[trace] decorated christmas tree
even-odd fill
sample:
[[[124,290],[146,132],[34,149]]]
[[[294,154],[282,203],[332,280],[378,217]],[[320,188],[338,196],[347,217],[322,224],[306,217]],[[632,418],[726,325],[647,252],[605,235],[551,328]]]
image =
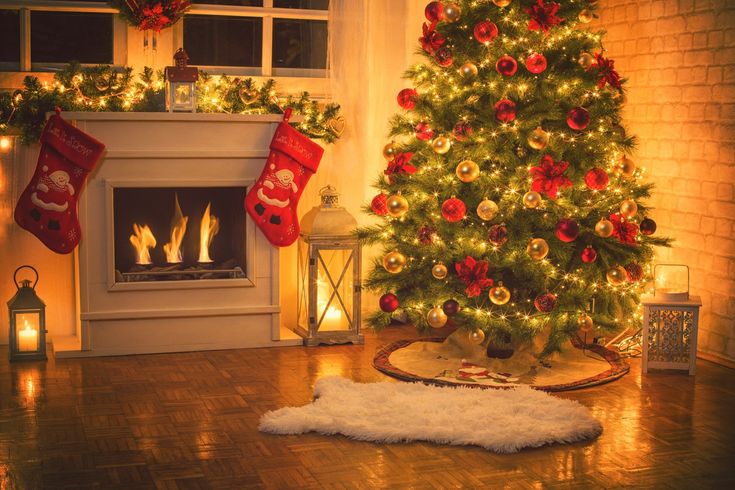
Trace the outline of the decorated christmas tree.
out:
[[[358,231],[365,242],[384,246],[365,284],[381,294],[380,309],[368,319],[373,328],[384,327],[400,314],[420,329],[440,328],[449,322],[462,329],[470,342],[485,346],[532,339],[543,332],[542,355],[557,351],[566,340],[582,332],[592,337],[640,323],[638,300],[649,274],[655,246],[667,245],[669,240],[653,236],[656,226],[644,202],[652,190],[632,157],[635,142],[622,125],[621,110],[625,101],[624,82],[603,49],[603,33],[588,29],[594,14],[595,0],[459,0],[455,3],[429,2],[420,43],[424,61],[406,71],[407,86],[396,97],[402,111],[391,119],[390,138],[383,150],[387,168],[375,184],[379,191],[365,211],[383,218],[379,224]]]

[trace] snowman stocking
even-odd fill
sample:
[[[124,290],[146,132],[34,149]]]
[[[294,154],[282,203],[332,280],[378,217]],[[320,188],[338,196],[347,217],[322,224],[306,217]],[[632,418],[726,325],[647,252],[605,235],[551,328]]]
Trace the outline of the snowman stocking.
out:
[[[284,119],[277,128],[270,145],[271,151],[260,176],[245,198],[245,207],[248,213],[272,244],[279,247],[288,246],[298,238],[300,229],[296,212],[300,196],[311,175],[316,172],[324,150],[317,144],[287,124],[292,111],[288,108],[284,115]]]
[[[77,201],[88,174],[95,166],[104,148],[103,144],[63,120],[58,113],[51,116],[45,127],[41,136],[41,147],[36,169],[31,181],[20,197],[16,206],[14,216],[18,224],[35,235],[52,251],[63,254],[70,253],[77,245],[82,235],[77,214]]]

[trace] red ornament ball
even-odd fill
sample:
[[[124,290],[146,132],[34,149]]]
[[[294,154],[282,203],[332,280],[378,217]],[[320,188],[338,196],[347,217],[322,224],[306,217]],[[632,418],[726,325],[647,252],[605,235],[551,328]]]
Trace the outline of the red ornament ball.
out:
[[[643,268],[639,264],[635,263],[630,263],[626,265],[625,264],[624,268],[626,272],[626,278],[628,282],[636,282],[640,280],[643,276]]]
[[[591,246],[586,246],[582,251],[580,255],[583,262],[586,263],[590,263],[594,262],[597,258],[597,251]]]
[[[557,300],[557,296],[552,293],[545,293],[536,297],[534,301],[534,305],[536,309],[540,312],[546,313],[551,312],[554,308],[556,304]]]
[[[398,299],[395,294],[391,293],[386,293],[379,298],[379,303],[381,310],[387,313],[390,313],[394,311],[399,307],[399,303]]]
[[[433,139],[435,134],[434,130],[430,126],[427,122],[422,121],[417,124],[415,128],[415,132],[416,138],[420,140],[427,141]]]
[[[574,130],[584,130],[588,126],[590,121],[590,117],[589,112],[585,109],[581,107],[576,107],[568,111],[566,121],[569,127]]]
[[[571,242],[575,240],[578,236],[580,231],[579,225],[574,220],[570,219],[562,219],[557,222],[555,233],[558,239],[564,242]]]
[[[528,71],[534,74],[539,74],[546,70],[547,66],[547,61],[544,55],[539,53],[535,53],[526,58],[525,65]]]
[[[603,169],[599,168],[593,168],[588,171],[585,175],[584,179],[586,184],[589,189],[594,190],[604,190],[607,186],[609,182],[609,177],[607,173]]]
[[[464,202],[454,196],[444,202],[441,209],[442,215],[448,222],[457,222],[464,218],[466,211],[466,206]]]
[[[464,121],[460,121],[454,126],[452,134],[455,140],[460,141],[465,141],[473,135],[474,131],[472,127],[468,122]]]
[[[442,309],[447,316],[453,316],[457,314],[461,309],[459,303],[453,299],[449,299],[442,304]]]
[[[453,56],[451,50],[444,46],[435,51],[434,55],[435,59],[440,66],[445,67],[452,65],[453,61]]]
[[[496,69],[502,76],[509,77],[515,74],[517,70],[518,66],[516,60],[512,57],[508,55],[503,55],[505,56],[500,57],[496,63]]]
[[[383,193],[379,193],[372,199],[371,204],[371,209],[376,215],[383,216],[387,215],[388,211],[387,204],[387,195]]]
[[[497,37],[498,33],[498,29],[495,23],[488,20],[485,20],[480,22],[475,25],[473,33],[476,40],[480,43],[490,43]]]
[[[508,241],[508,232],[507,227],[503,224],[497,224],[490,227],[488,231],[488,241],[495,246],[501,246]]]
[[[398,103],[400,107],[406,110],[410,110],[414,108],[416,104],[416,100],[418,96],[417,90],[410,88],[405,88],[398,93],[397,98]]]
[[[516,119],[517,112],[516,109],[516,104],[512,101],[508,99],[501,99],[494,105],[496,121],[497,120],[500,122],[510,122]]]
[[[444,18],[444,7],[442,3],[438,1],[432,1],[426,5],[425,10],[425,17],[431,22],[438,22]]]
[[[655,221],[649,218],[644,218],[640,223],[639,228],[642,235],[648,236],[652,235],[657,230],[657,225]]]

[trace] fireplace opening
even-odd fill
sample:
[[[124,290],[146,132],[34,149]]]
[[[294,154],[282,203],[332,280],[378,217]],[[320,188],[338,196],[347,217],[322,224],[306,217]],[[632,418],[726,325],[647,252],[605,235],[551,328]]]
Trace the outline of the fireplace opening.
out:
[[[180,281],[210,279],[238,279],[245,278],[246,217],[243,205],[246,189],[239,187],[213,187],[147,188],[117,187],[113,191],[115,282]]]

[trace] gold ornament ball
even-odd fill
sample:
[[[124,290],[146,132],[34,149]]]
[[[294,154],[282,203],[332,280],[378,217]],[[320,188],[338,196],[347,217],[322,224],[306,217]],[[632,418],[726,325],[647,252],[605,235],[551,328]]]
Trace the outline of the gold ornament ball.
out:
[[[606,238],[612,235],[613,231],[613,225],[608,219],[602,219],[596,223],[595,227],[595,231],[597,235],[601,237]]]
[[[499,7],[504,7],[508,6],[511,2],[511,0],[492,0],[492,3]]]
[[[586,333],[593,329],[594,323],[591,317],[587,314],[583,314],[578,317],[577,322],[579,328],[582,332]]]
[[[614,172],[618,175],[620,175],[626,178],[631,178],[634,176],[636,169],[636,165],[634,161],[627,157],[623,157],[614,167]]]
[[[409,205],[407,200],[400,194],[395,194],[390,196],[389,196],[386,202],[388,213],[391,217],[395,218],[399,218],[403,216],[407,213],[409,209]]]
[[[606,276],[607,280],[610,284],[615,286],[620,285],[626,282],[627,276],[626,270],[621,266],[617,266],[607,271]]]
[[[405,256],[399,252],[394,251],[385,255],[383,259],[383,265],[386,271],[390,273],[396,274],[401,272],[405,266],[406,260]]]
[[[475,63],[467,62],[461,65],[459,69],[459,73],[465,78],[470,79],[476,77],[478,74],[478,69]]]
[[[427,315],[427,321],[431,327],[436,329],[441,328],[447,323],[448,317],[444,312],[441,307],[436,306],[430,310]]]
[[[456,174],[460,181],[466,183],[470,183],[477,179],[480,174],[480,169],[477,163],[471,160],[464,160],[457,165],[456,170]]]
[[[485,221],[492,220],[497,214],[499,210],[498,206],[493,200],[485,199],[479,203],[477,207],[477,213],[480,218]]]
[[[388,160],[393,160],[399,152],[397,147],[392,141],[384,146],[382,153],[385,159]]]
[[[491,288],[488,295],[491,302],[496,305],[503,305],[509,302],[511,296],[510,292],[500,281],[497,286]]]
[[[593,55],[587,52],[582,52],[578,60],[578,62],[582,68],[586,70],[590,68],[591,66],[595,61],[595,59]]]
[[[638,207],[636,203],[630,199],[622,201],[620,208],[620,213],[624,216],[630,218],[636,215],[638,211]]]
[[[530,147],[536,150],[544,149],[547,145],[549,140],[549,133],[545,131],[540,127],[538,127],[530,133],[527,139],[527,141]]]
[[[535,209],[535,208],[539,207],[542,202],[542,197],[538,192],[534,191],[530,191],[525,193],[523,197],[523,203],[524,207],[531,209]]]
[[[547,256],[549,251],[549,247],[547,243],[544,239],[540,238],[533,238],[529,243],[527,247],[527,253],[533,260],[538,261],[543,260]]]
[[[471,343],[477,345],[482,344],[485,339],[485,335],[484,331],[479,329],[476,329],[468,333],[468,338]]]
[[[433,277],[440,280],[445,278],[448,274],[448,270],[446,266],[442,263],[436,263],[432,268],[431,272]]]
[[[445,154],[450,150],[451,146],[451,140],[444,136],[439,136],[433,140],[431,144],[432,148],[436,153],[441,155]]]
[[[241,102],[245,105],[251,105],[257,101],[259,97],[258,91],[254,89],[249,89],[245,86],[241,86],[238,91],[238,96]]]
[[[461,8],[457,4],[453,3],[449,3],[444,6],[444,20],[450,23],[456,22],[460,19],[461,13]]]
[[[589,10],[585,9],[580,12],[578,17],[580,22],[585,24],[589,23],[593,20],[593,16],[591,12]]]

